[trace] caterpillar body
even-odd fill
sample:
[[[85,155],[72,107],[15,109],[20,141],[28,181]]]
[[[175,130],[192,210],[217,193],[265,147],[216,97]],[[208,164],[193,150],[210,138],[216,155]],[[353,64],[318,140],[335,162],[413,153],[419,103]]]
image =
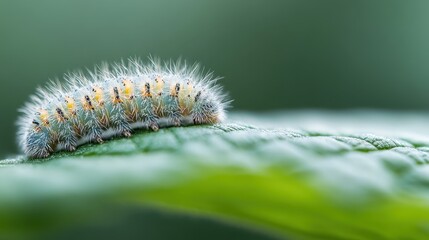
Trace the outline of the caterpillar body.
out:
[[[103,63],[91,71],[84,72],[80,71],[64,74],[65,84],[57,80],[49,82],[46,87],[40,88],[20,110],[22,114],[18,120],[18,139],[21,150],[30,158],[47,158],[51,153],[62,150],[73,151],[80,145],[90,142],[102,143],[106,139],[114,135],[129,137],[135,129],[146,128],[155,131],[161,127],[178,126],[183,126],[195,124],[213,124],[225,120],[225,109],[228,104],[220,86],[215,83],[220,78],[215,78],[212,73],[203,73],[198,64],[190,66],[180,61],[161,63],[159,59],[149,58],[149,62],[145,64],[139,59],[131,59],[112,64]]]

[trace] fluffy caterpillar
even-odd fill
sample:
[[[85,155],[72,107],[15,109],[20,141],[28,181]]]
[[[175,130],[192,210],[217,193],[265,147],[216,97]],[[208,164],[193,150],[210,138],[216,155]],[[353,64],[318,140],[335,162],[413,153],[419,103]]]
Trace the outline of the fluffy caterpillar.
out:
[[[45,158],[54,152],[62,150],[75,151],[78,146],[90,142],[101,143],[112,136],[119,136],[130,137],[134,129],[146,128],[155,131],[162,127],[191,125],[196,124],[213,124],[225,120],[225,109],[228,104],[220,86],[214,84],[220,78],[214,78],[212,73],[202,73],[198,64],[189,66],[179,61],[163,63],[156,59],[149,58],[149,62],[145,65],[138,59],[131,59],[110,65],[103,63],[92,71],[84,73],[80,71],[67,74],[63,77],[67,83],[52,81],[43,88],[39,88],[20,111],[22,113],[17,123],[19,129],[17,134],[21,150],[30,158]]]

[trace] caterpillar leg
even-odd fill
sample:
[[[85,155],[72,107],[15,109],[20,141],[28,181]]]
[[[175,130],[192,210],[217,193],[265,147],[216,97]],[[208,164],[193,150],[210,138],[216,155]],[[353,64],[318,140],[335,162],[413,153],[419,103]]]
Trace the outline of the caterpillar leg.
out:
[[[50,144],[50,137],[48,132],[44,131],[41,131],[37,132],[30,132],[25,141],[25,154],[31,158],[45,158],[49,156],[53,151],[52,147],[48,144]]]
[[[147,116],[145,122],[147,122],[147,126],[153,131],[157,131],[159,130],[158,117],[157,118],[154,114],[150,114],[152,115]]]
[[[172,126],[178,127],[181,126],[181,117],[180,113],[174,112],[176,113],[174,113],[170,115],[170,119]]]
[[[158,131],[159,130],[159,126],[157,122],[152,122],[148,125],[149,127],[152,131]]]
[[[95,118],[93,118],[88,122],[90,122],[90,126],[88,130],[89,141],[92,142],[101,143],[103,142],[102,137],[102,130],[101,126]]]
[[[117,134],[119,134],[126,137],[130,137],[131,135],[131,126],[129,122],[127,120],[122,108],[117,108],[113,110],[111,116],[111,123],[112,127],[116,130]]]
[[[66,151],[70,151],[71,152],[76,150],[77,144],[77,137],[72,129],[71,125],[64,125],[64,130],[60,132],[59,136],[58,143],[63,146]]]
[[[139,114],[139,118],[144,121],[145,125],[147,125],[149,129],[153,131],[157,131],[159,130],[159,126],[158,122],[159,118],[156,114],[154,108],[155,110],[154,104],[153,104],[151,99],[146,98],[139,101],[138,100],[138,105],[140,109]]]
[[[199,125],[203,123],[203,117],[198,115],[194,115],[193,118],[193,122],[195,125]]]
[[[173,96],[170,96],[171,100],[166,103],[168,103],[168,107],[166,109],[167,116],[169,117],[169,121],[171,125],[177,127],[181,125],[181,119],[182,117],[178,101],[177,97]]]
[[[103,128],[101,122],[97,119],[97,115],[93,112],[87,112],[79,121],[75,128],[76,129],[75,134],[78,134],[77,138],[83,138],[83,137],[87,138],[87,141],[90,142],[94,143],[99,143],[103,142],[102,136]],[[65,138],[67,139],[67,140],[73,137],[69,136]],[[64,133],[65,136],[68,133]]]
[[[65,150],[71,152],[76,150],[77,144],[77,138],[74,136],[67,136],[67,137],[61,140],[60,141],[59,143],[63,145]]]

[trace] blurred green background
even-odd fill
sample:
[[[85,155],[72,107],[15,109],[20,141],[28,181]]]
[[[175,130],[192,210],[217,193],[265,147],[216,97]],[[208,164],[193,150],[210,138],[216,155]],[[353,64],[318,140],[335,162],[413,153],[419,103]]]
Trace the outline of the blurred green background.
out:
[[[221,83],[234,99],[234,110],[264,110],[310,108],[330,108],[334,109],[357,108],[428,109],[427,92],[429,88],[429,13],[429,1],[403,1],[285,0],[272,1],[256,0],[152,0],[148,1],[126,0],[117,1],[109,0],[72,0],[26,0],[0,0],[0,39],[1,119],[0,156],[17,153],[15,138],[17,112],[37,86],[42,85],[50,78],[59,77],[66,71],[89,67],[104,60],[113,61],[132,56],[145,57],[150,54],[166,59],[182,57],[192,62],[197,61],[224,78]]]

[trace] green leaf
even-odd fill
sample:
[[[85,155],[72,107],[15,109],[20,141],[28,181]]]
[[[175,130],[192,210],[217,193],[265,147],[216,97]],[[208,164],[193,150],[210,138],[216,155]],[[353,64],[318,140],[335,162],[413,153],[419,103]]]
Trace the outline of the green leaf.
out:
[[[249,229],[257,229],[265,239],[272,237],[310,239],[425,239],[429,233],[429,132],[425,127],[426,115],[409,113],[348,112],[344,114],[321,112],[291,112],[254,115],[248,114],[233,114],[230,122],[212,126],[196,126],[162,129],[157,132],[140,132],[127,139],[116,139],[100,145],[86,145],[71,153],[59,153],[46,160],[27,160],[22,157],[0,161],[0,233],[10,237],[45,236],[46,232],[62,231],[78,224],[90,223],[139,212],[143,209],[155,209],[184,216],[196,216]]]

